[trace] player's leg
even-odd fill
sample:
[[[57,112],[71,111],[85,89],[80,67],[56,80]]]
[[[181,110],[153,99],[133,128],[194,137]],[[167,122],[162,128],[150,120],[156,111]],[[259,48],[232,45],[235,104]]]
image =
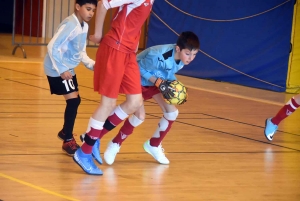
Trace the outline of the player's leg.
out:
[[[265,123],[265,128],[264,133],[266,138],[270,141],[274,140],[273,139],[273,137],[278,128],[278,126],[282,120],[291,115],[300,105],[300,94],[298,94],[290,99],[278,112],[275,117],[271,118],[268,118]]]
[[[95,143],[93,147],[92,154],[96,161],[101,164],[103,163],[102,160],[100,153],[100,139],[109,131],[113,129],[118,125],[125,119],[128,117],[128,114],[124,112],[121,105],[120,105],[118,106],[117,106],[106,120],[103,126],[103,129],[99,137]],[[84,136],[85,138],[86,133],[85,133],[80,136],[81,141],[84,141]]]
[[[176,107],[173,105],[167,104],[162,97],[161,94],[157,94],[153,96],[153,99],[158,103],[161,108],[163,112],[163,117],[161,118],[157,128],[151,139],[147,141],[144,143],[144,147],[145,151],[152,155],[159,163],[164,164],[169,164],[169,160],[165,157],[164,151],[161,145],[162,141],[169,131],[170,130],[173,123],[176,119],[178,115],[178,111]]]
[[[138,126],[143,122],[145,118],[145,114],[144,105],[142,105],[137,111],[128,118],[125,121],[123,125],[116,136],[110,141],[106,150],[104,153],[104,158],[107,164],[111,165],[114,161],[117,154],[120,150],[122,142],[130,135],[133,133],[134,128]],[[134,95],[128,95],[126,100],[135,99],[135,98],[131,96],[136,96]],[[123,106],[123,104],[120,105],[126,108],[126,101]]]
[[[93,147],[93,151],[92,152],[93,156],[97,162],[101,164],[103,163],[100,154],[100,139],[107,133],[112,130],[128,117],[129,112],[127,108],[131,108],[130,107],[127,103],[132,101],[125,101],[125,102],[117,106],[114,110],[106,120],[103,126],[103,129],[98,139]],[[84,139],[85,133],[80,136],[82,142]],[[127,100],[131,99],[133,98],[127,98]],[[129,124],[124,124],[127,125]]]
[[[124,61],[127,55],[114,49],[103,43],[102,42],[97,51],[96,62],[94,68],[94,90],[100,92],[98,93],[102,95],[100,104],[97,107],[89,121],[86,135],[84,137],[84,142],[81,147],[81,148],[76,151],[73,158],[74,160],[86,173],[91,174],[101,175],[102,171],[97,167],[92,159],[92,154],[93,147],[97,140],[101,137],[101,133],[103,129],[104,122],[111,113],[115,107],[124,72]],[[98,148],[97,152],[100,156],[99,150]],[[93,155],[95,158],[95,153]]]
[[[100,139],[107,133],[112,130],[117,126],[129,116],[123,109],[124,107],[126,111],[128,106],[127,107],[127,102],[123,102],[123,103],[117,106],[114,110],[109,116],[106,120],[103,126],[103,129],[101,133]],[[82,134],[81,137],[82,140],[85,134]]]
[[[84,136],[84,141],[80,148],[76,151],[73,158],[76,163],[88,174],[101,175],[103,174],[101,170],[97,167],[93,161],[92,157],[92,153],[93,147],[98,139],[100,135],[103,128],[104,122],[105,120],[112,111],[114,108],[116,103],[116,99],[114,98],[110,98],[106,96],[102,95],[100,103],[90,119],[88,125],[87,131],[85,137]]]
[[[62,150],[66,152],[67,154],[72,156],[79,147],[79,146],[76,142],[73,136],[73,130],[77,113],[77,111],[81,101],[78,91],[78,85],[76,77],[76,75],[74,75],[72,79],[66,80],[64,80],[60,77],[51,77],[47,76],[50,87],[51,93],[59,95],[63,95],[66,101],[66,106],[64,114],[64,124],[62,130],[58,132],[58,137],[59,139],[63,140]]]
[[[122,110],[128,115],[133,113],[139,109],[142,105],[143,103],[142,92],[140,83],[141,83],[140,73],[138,65],[136,59],[136,54],[134,53],[128,53],[126,56],[125,62],[124,63],[126,67],[124,70],[124,74],[122,80],[119,93],[126,94],[126,101],[123,103],[121,105]],[[119,151],[120,147],[120,145],[116,143],[110,142],[108,146],[107,150],[111,150],[111,154],[105,153],[104,158],[108,160],[106,161],[110,164],[113,162],[116,155]],[[129,124],[125,124],[126,128],[131,126]],[[112,156],[114,157],[109,157],[107,156]],[[137,121],[140,123],[142,122]]]
[[[64,97],[66,101],[66,106],[64,116],[64,124],[63,129],[59,132],[58,136],[63,135],[64,135],[64,141],[62,147],[63,150],[69,155],[74,155],[75,151],[80,147],[76,142],[74,137],[73,136],[73,130],[77,114],[77,111],[81,101],[81,99],[77,91],[72,93],[64,95]]]

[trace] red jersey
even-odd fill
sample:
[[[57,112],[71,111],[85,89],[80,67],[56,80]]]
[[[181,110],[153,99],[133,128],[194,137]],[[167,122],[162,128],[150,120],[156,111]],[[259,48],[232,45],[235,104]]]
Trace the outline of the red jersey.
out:
[[[154,0],[103,0],[103,4],[107,10],[108,9],[116,7],[119,7],[111,24],[111,28],[107,34],[103,38],[101,42],[103,42],[112,47],[123,52],[136,52],[139,43],[141,31],[142,26],[148,17],[151,11]]]

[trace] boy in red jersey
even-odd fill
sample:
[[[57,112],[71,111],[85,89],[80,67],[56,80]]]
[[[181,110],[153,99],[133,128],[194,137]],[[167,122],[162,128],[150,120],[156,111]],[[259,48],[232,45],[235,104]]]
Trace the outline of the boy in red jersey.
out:
[[[94,145],[100,147],[96,144],[97,139],[101,139],[105,133],[102,134],[103,126],[106,120],[112,125],[116,125],[128,117],[128,115],[133,113],[141,106],[143,102],[140,85],[141,81],[139,69],[136,59],[136,53],[141,32],[141,28],[151,11],[154,0],[103,0],[98,1],[95,25],[95,34],[90,37],[90,40],[96,43],[100,43],[96,56],[96,62],[94,68],[94,90],[99,92],[102,96],[101,101],[90,119],[83,144],[75,153],[73,159],[86,173],[96,175],[102,175],[102,171],[96,166],[92,158],[92,149]],[[107,34],[102,39],[103,24],[108,9],[118,7],[116,14],[112,21],[111,28]],[[126,94],[126,101],[119,106],[115,108],[117,98],[119,93]],[[97,160],[97,156],[94,156],[98,162],[102,161]]]

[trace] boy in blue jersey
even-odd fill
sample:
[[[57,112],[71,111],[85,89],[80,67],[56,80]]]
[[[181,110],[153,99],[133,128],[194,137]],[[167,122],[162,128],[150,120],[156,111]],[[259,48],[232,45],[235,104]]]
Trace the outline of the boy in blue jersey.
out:
[[[66,102],[66,106],[64,114],[64,124],[62,130],[58,132],[58,138],[63,140],[62,150],[66,152],[70,156],[74,155],[75,151],[80,147],[76,142],[72,134],[78,107],[81,101],[78,91],[78,85],[74,68],[78,66],[81,61],[88,69],[93,70],[95,62],[86,55],[86,43],[88,30],[88,26],[87,22],[93,17],[97,4],[97,0],[76,0],[75,9],[74,13],[62,21],[58,27],[56,32],[47,47],[48,52],[47,53],[44,60],[44,71],[47,76],[50,88],[51,94],[62,95],[64,96]]]
[[[176,44],[159,45],[148,48],[137,55],[137,59],[141,75],[142,93],[144,100],[147,100],[153,98],[160,106],[163,112],[163,116],[160,121],[157,128],[152,137],[152,138],[144,143],[144,147],[145,151],[152,155],[160,164],[169,164],[169,160],[165,156],[161,143],[163,139],[167,134],[178,115],[178,111],[175,105],[167,104],[164,99],[171,95],[172,97],[173,89],[169,87],[170,81],[176,80],[175,72],[176,74],[184,65],[188,65],[195,57],[201,44],[200,43],[198,37],[193,32],[188,31],[181,33]],[[140,125],[145,120],[145,110],[143,104],[135,113],[125,120],[124,124],[115,138],[109,143],[104,155],[105,162],[111,165],[114,161],[117,153],[119,152],[122,142],[132,133],[134,128]],[[102,132],[106,133],[116,127],[121,118],[115,115],[119,113],[114,112],[113,115],[109,116],[104,125],[104,129]],[[94,156],[100,156],[99,149],[94,146],[92,151]],[[100,157],[97,161],[101,160]],[[84,134],[81,137],[82,140]]]

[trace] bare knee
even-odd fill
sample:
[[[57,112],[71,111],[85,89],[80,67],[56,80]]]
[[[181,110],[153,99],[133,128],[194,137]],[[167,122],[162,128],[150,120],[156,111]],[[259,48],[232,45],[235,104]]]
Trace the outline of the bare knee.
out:
[[[92,116],[95,119],[99,121],[105,121],[109,115],[114,109],[116,105],[116,101],[115,99],[111,99],[105,98],[101,100],[101,102],[97,108],[94,112]]]
[[[299,94],[295,96],[294,95],[294,99],[299,106],[300,104],[300,94]]]
[[[145,111],[143,110],[144,111],[140,110],[137,110],[134,114],[137,118],[143,121],[145,120]]]
[[[112,100],[108,101],[102,101],[100,105],[102,107],[104,107],[108,110],[112,111],[116,106],[116,101]]]
[[[137,96],[136,98],[132,98],[128,99],[123,103],[121,105],[122,109],[128,114],[131,114],[137,111],[142,106],[143,102],[143,100],[141,96]]]

